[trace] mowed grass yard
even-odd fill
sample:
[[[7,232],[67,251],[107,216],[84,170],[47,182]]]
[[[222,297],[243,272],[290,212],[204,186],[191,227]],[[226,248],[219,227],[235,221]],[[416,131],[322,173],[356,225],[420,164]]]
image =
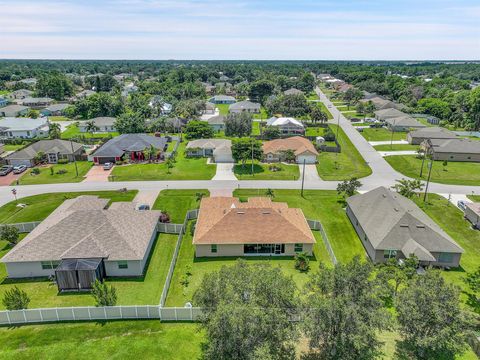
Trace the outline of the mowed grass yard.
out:
[[[368,141],[388,141],[392,139],[392,132],[385,128],[365,128],[359,133]],[[407,132],[393,132],[393,141],[402,140],[406,140]]]
[[[18,180],[20,185],[47,184],[79,182],[83,181],[85,176],[92,166],[93,162],[83,161],[77,161],[76,165],[78,169],[78,177],[76,173],[75,163],[61,164],[42,166],[37,167],[40,171],[39,175],[32,174],[32,169],[28,169]],[[66,173],[57,173],[62,170],[66,170]],[[16,184],[16,181],[12,184],[12,185]]]
[[[81,132],[77,125],[78,124],[73,123],[73,124],[68,126],[66,130],[61,133],[61,138],[64,139],[74,139],[79,137],[83,137],[87,139],[94,138],[103,138],[107,137],[112,136],[112,137],[119,136],[119,132],[101,133],[99,132],[92,135],[91,133]]]
[[[372,172],[370,168],[361,155],[340,127],[338,130],[338,138],[337,140],[341,146],[341,153],[321,152],[318,158],[317,170],[320,177],[324,180],[345,180],[354,177],[361,178],[370,175]],[[337,132],[337,125],[329,125],[329,126],[335,135]]]
[[[153,206],[153,210],[161,210],[169,214],[171,223],[183,223],[187,211],[198,208],[200,203],[199,199],[200,197],[197,198],[197,194],[202,194],[208,197],[209,195],[209,191],[205,189],[189,189],[187,190],[162,190],[156,200]]]
[[[447,184],[468,185],[480,185],[480,163],[460,162],[448,162],[444,168],[443,161],[434,161],[431,176],[431,181],[434,182]],[[426,180],[428,176],[428,168],[429,160],[425,160],[423,172],[421,179],[419,176],[422,163],[422,159],[417,158],[415,155],[396,155],[385,157],[385,160],[397,171],[408,177]]]
[[[320,220],[326,231],[333,249],[339,261],[347,261],[358,255],[365,259],[365,252],[338,199],[336,192],[332,191],[305,191],[303,199],[297,190],[274,190],[274,201],[287,202],[290,207],[301,208],[307,218]],[[193,224],[189,224],[189,228],[184,236],[167,300],[167,306],[182,306],[193,298],[193,294],[200,284],[204,275],[208,273],[219,269],[225,265],[231,265],[236,261],[237,257],[203,258],[195,258],[190,228]],[[317,241],[314,247],[314,256],[310,261],[311,269],[308,273],[301,273],[294,269],[294,259],[290,257],[245,257],[246,261],[271,264],[273,266],[279,266],[286,274],[291,275],[300,289],[304,286],[310,276],[318,267],[320,263],[332,264],[319,231],[312,231]],[[234,191],[234,195],[244,200],[251,196],[266,196],[266,190],[242,189]],[[181,281],[188,277],[188,286],[184,286]],[[186,277],[187,272],[192,274]]]
[[[153,163],[149,164],[136,164],[115,166],[111,174],[110,181],[137,181],[160,180],[209,180],[215,175],[216,169],[216,164],[207,164],[207,158],[189,158],[185,156],[185,150],[186,142],[182,142],[178,148],[177,152],[176,161],[173,168],[169,170],[165,162],[160,164]]]
[[[198,359],[201,354],[201,344],[204,340],[204,334],[197,324],[177,323],[162,323],[157,320],[139,320],[135,321],[119,321],[90,323],[86,322],[33,325],[0,328],[0,359],[43,359],[60,360],[76,358],[89,360],[94,358],[105,359],[123,359],[135,357],[141,359],[185,360]]]
[[[233,171],[238,180],[297,180],[299,177],[299,169],[298,164],[292,164],[274,163],[270,164],[254,162],[253,171],[253,176],[252,171],[251,161],[244,165],[235,163]],[[277,170],[272,171],[273,167]]]

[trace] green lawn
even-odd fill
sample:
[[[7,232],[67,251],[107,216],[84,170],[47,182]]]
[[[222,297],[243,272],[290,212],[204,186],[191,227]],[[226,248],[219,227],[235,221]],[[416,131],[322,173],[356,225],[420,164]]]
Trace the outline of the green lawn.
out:
[[[364,128],[360,133],[364,136],[367,141],[388,141],[392,139],[392,132],[388,130],[385,128]],[[406,138],[406,132],[394,132],[393,135],[393,140],[405,140]]]
[[[428,194],[428,204],[423,203],[423,197],[415,197],[415,202],[445,231],[465,250],[460,263],[462,268],[443,272],[445,277],[463,289],[462,299],[465,303],[469,303],[468,298],[469,289],[463,281],[467,272],[474,272],[480,265],[480,231],[471,229],[470,223],[463,218],[463,212],[455,206],[448,203],[448,200],[436,194]],[[480,306],[477,305],[477,311],[480,311]]]
[[[85,161],[77,161],[76,163],[78,170],[78,176],[76,175],[75,164],[73,163],[52,165],[47,167],[37,167],[40,171],[39,175],[34,175],[31,169],[27,170],[23,176],[19,180],[19,185],[45,184],[64,183],[79,182],[83,181],[86,174],[90,169],[93,163]],[[68,171],[64,174],[60,174],[56,173],[62,168]],[[52,176],[51,169],[53,169],[53,174]]]
[[[61,134],[61,138],[64,139],[72,139],[80,137],[83,137],[87,139],[92,138],[103,138],[107,137],[111,135],[113,137],[117,136],[120,134],[117,132],[103,133],[94,133],[93,135],[90,133],[83,133],[81,132],[76,124],[73,124],[68,126],[66,130]]]
[[[204,336],[197,324],[177,323],[162,323],[157,320],[139,320],[135,321],[122,321],[87,323],[63,323],[0,328],[0,359],[49,359],[53,360],[76,359],[126,359],[135,357],[141,359],[185,360],[198,359],[201,354],[201,344],[204,340]]]
[[[252,135],[259,135],[261,134],[260,129],[261,125],[259,121],[253,121],[252,124]]]
[[[324,226],[334,251],[339,261],[348,261],[356,255],[365,256],[364,249],[342,207],[338,201],[338,197],[335,191],[305,191],[303,199],[297,190],[274,190],[275,197],[274,201],[287,202],[290,207],[301,208],[307,218],[320,220]],[[199,286],[204,274],[220,269],[224,265],[230,265],[237,259],[232,257],[213,258],[200,258],[195,260],[191,232],[187,230],[183,240],[167,300],[167,306],[183,306],[187,301],[191,301],[195,290]],[[303,287],[309,278],[309,274],[301,273],[294,269],[294,260],[290,257],[245,257],[247,261],[266,263],[270,263],[274,266],[279,266],[289,275],[293,277],[299,288]],[[314,257],[311,261],[311,273],[318,268],[320,262],[332,264],[319,232],[313,231],[317,242],[314,248]],[[265,196],[265,190],[242,189],[234,191],[234,195],[244,199],[250,196]],[[180,283],[188,268],[192,274],[189,279],[189,285],[186,287]]]
[[[443,165],[443,161],[434,161],[431,176],[431,181],[439,183],[463,185],[480,185],[480,163],[458,162],[449,162],[445,168]],[[417,158],[415,155],[397,155],[385,157],[385,159],[394,169],[408,177],[426,180],[428,175],[428,169],[427,165],[429,161],[425,161],[423,174],[422,178],[419,177],[422,160]]]
[[[49,115],[48,120],[53,122],[58,121],[70,121],[71,119],[64,116],[50,116]]]
[[[6,151],[14,151],[24,147],[26,145],[20,144],[6,144],[3,146],[3,150]]]
[[[265,163],[254,162],[253,173],[252,176],[252,172],[251,161],[245,164],[245,167],[241,164],[236,164],[233,171],[236,177],[240,180],[295,180],[299,178],[299,168],[297,164],[289,164],[289,165],[281,163],[263,164]],[[273,166],[280,169],[279,171],[273,171],[269,169]]]
[[[207,164],[207,158],[189,158],[185,157],[185,151],[186,142],[182,142],[178,148],[176,162],[169,172],[166,163],[156,164],[140,164],[115,166],[112,172],[113,181],[126,181],[161,180],[209,180],[215,175],[216,169],[216,164]]]
[[[480,202],[480,195],[467,195],[467,197],[471,200],[475,202]]]
[[[379,151],[396,151],[409,150],[413,150],[415,151],[419,149],[419,145],[403,144],[393,144],[392,146],[390,145],[378,145],[374,146],[375,149]]]
[[[171,223],[183,223],[187,211],[193,209],[199,208],[199,202],[196,197],[196,193],[202,193],[206,196],[209,196],[209,191],[204,189],[196,189],[192,190],[165,190],[161,191],[154,204],[152,209],[166,211],[170,216]]]
[[[321,102],[317,102],[317,106],[319,106],[323,111],[324,112],[327,114],[328,118],[329,119],[333,119],[333,116],[332,115],[326,106]]]
[[[266,110],[263,106],[261,106],[259,114],[254,114],[253,117],[255,119],[267,119],[269,118],[268,114]]]
[[[337,139],[341,146],[341,153],[333,153],[323,152],[319,154],[317,168],[320,177],[324,180],[342,180],[349,179],[353,177],[361,178],[370,175],[372,171],[356,148],[345,134],[341,128],[338,131],[338,139]],[[328,125],[336,135],[337,132],[337,125]]]
[[[229,112],[229,108],[230,104],[217,104],[216,106],[219,110],[220,115],[227,115]]]
[[[95,195],[101,198],[107,198],[111,200],[111,202],[126,201],[132,201],[137,194],[137,190],[130,190],[125,192],[113,191],[70,192],[64,193],[49,193],[19,198],[17,202],[28,205],[26,207],[22,208],[16,206],[16,202],[12,201],[0,207],[0,223],[14,223],[40,221],[44,219],[65,200],[83,195]],[[21,189],[19,189],[18,195],[21,196]]]
[[[311,93],[307,94],[307,100],[317,100],[319,99],[317,94],[315,93],[317,92],[312,91]]]

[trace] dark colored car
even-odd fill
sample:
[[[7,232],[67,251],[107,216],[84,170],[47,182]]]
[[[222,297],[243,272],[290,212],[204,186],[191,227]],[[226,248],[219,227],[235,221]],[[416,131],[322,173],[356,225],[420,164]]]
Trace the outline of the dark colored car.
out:
[[[13,166],[7,165],[5,165],[0,168],[0,176],[5,176],[11,172],[13,171]]]

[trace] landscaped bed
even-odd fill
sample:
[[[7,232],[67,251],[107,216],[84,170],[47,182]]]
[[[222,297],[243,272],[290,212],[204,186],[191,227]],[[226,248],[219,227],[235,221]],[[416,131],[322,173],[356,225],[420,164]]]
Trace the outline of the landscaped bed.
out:
[[[185,141],[178,146],[176,161],[173,168],[168,169],[166,162],[160,163],[134,164],[115,166],[111,174],[110,181],[135,181],[158,180],[209,180],[215,175],[216,169],[216,164],[207,164],[207,158],[187,158],[185,155]]]
[[[90,169],[93,163],[85,161],[77,161],[76,163],[60,164],[42,166],[38,166],[32,169],[27,170],[18,180],[20,185],[46,184],[63,183],[79,182],[83,181],[85,176]],[[38,174],[34,174],[35,169],[39,169],[40,173]],[[76,166],[78,170],[78,177],[76,174]],[[16,181],[12,184],[12,185],[16,185]]]
[[[392,131],[385,128],[365,128],[360,132],[364,138],[368,141],[388,141],[392,139]],[[393,132],[393,140],[406,140],[407,132]]]
[[[431,181],[446,184],[469,185],[480,185],[480,163],[464,162],[448,162],[445,167],[442,161],[434,161],[431,176]],[[385,160],[397,171],[408,177],[426,180],[428,176],[428,168],[429,160],[425,160],[423,174],[421,178],[419,176],[422,163],[422,159],[417,158],[415,155],[396,155],[385,157]]]
[[[341,153],[321,152],[318,158],[317,170],[320,177],[324,180],[342,180],[349,179],[353,177],[361,178],[370,175],[372,171],[356,148],[345,134],[341,128],[338,131],[338,141],[341,146]],[[337,125],[329,125],[334,134],[337,134]]]
[[[244,165],[240,164],[235,164],[233,170],[236,177],[240,180],[297,180],[299,177],[299,168],[297,164],[272,163],[270,164],[254,162],[253,171],[253,176],[252,171],[251,161]]]

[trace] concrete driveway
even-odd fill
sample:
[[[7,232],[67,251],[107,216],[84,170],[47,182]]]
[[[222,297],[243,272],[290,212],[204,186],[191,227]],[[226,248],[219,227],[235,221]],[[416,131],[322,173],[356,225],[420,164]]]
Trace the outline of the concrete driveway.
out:
[[[315,164],[306,164],[305,167],[305,182],[319,181],[321,180],[318,174],[318,172]],[[300,173],[300,180],[302,179],[303,167],[303,165],[299,165]]]
[[[104,170],[102,165],[94,165],[85,176],[85,180],[82,181],[85,182],[108,182],[108,178],[111,173],[113,169],[113,167],[109,170]]]
[[[388,156],[403,155],[416,155],[418,154],[417,151],[409,150],[402,150],[400,151],[379,151],[382,157]]]
[[[140,190],[135,197],[133,201],[138,205],[136,206],[143,205],[149,205],[151,209],[152,208],[158,195],[159,195],[160,189],[156,190]]]
[[[238,180],[235,176],[233,171],[234,163],[217,163],[216,168],[216,173],[212,180]]]
[[[394,144],[392,145],[401,144],[409,144],[408,141],[404,140],[397,140],[393,141],[369,141],[369,144],[373,146],[380,145],[387,145]]]

